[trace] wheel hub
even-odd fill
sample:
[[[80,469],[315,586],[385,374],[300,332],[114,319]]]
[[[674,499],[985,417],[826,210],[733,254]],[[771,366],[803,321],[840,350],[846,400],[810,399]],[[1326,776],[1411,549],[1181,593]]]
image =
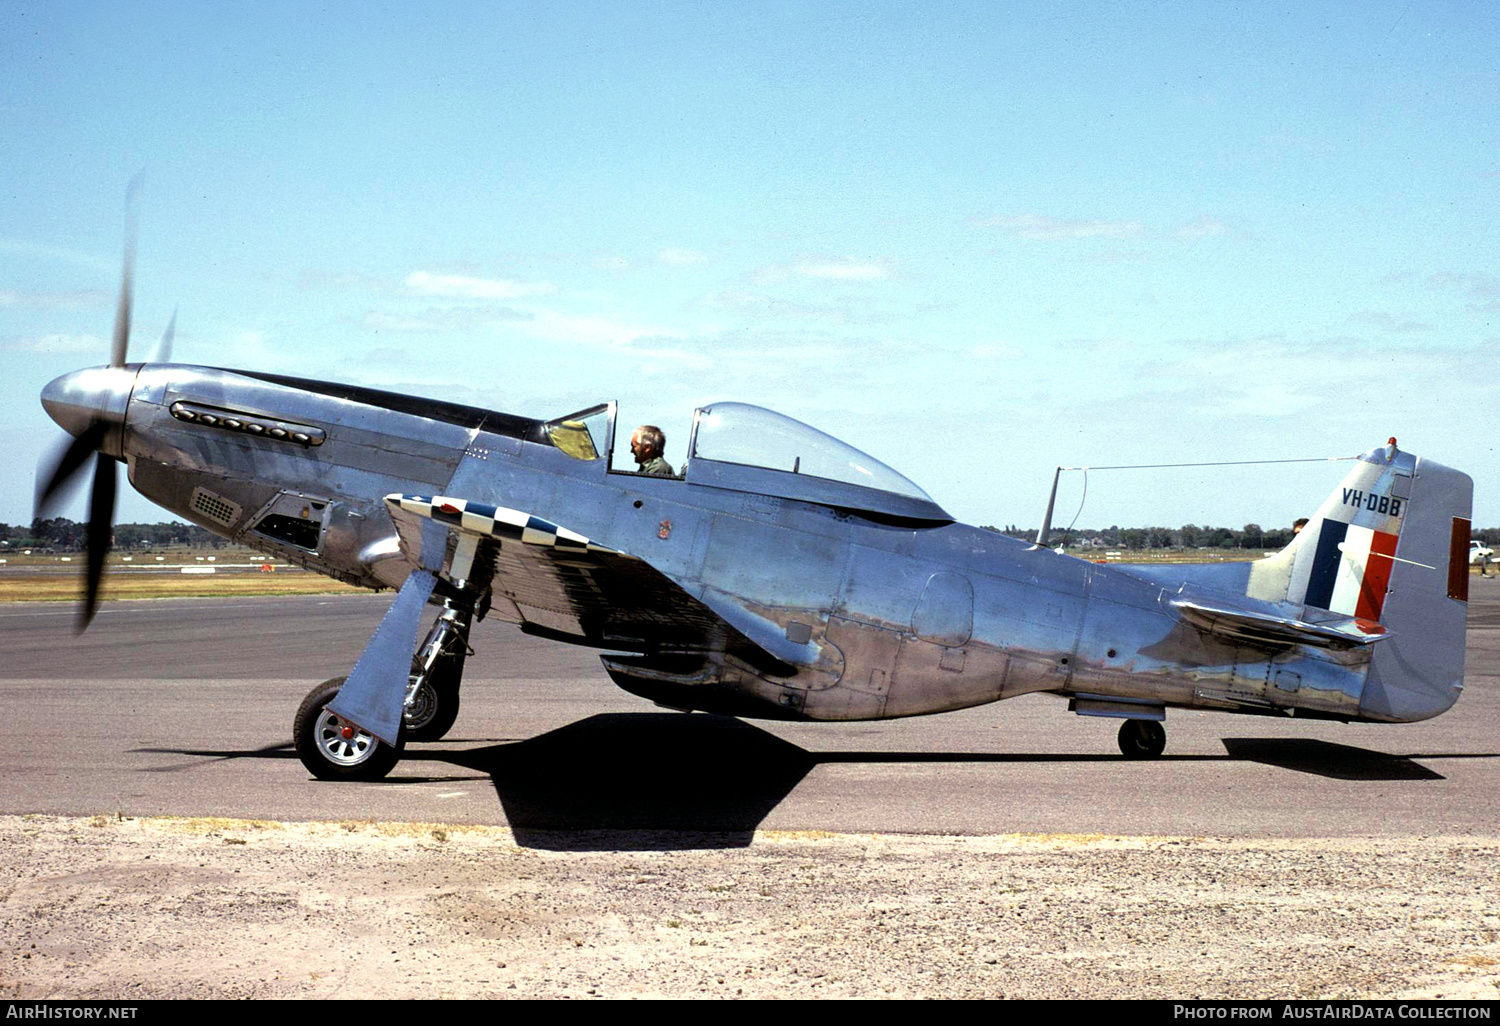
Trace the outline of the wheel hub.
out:
[[[431,681],[424,681],[409,696],[403,712],[403,717],[407,729],[420,729],[432,721],[437,712],[438,697]]]
[[[368,759],[379,743],[376,739],[356,726],[325,710],[317,732],[316,743],[323,757],[332,763],[344,766],[354,766]]]

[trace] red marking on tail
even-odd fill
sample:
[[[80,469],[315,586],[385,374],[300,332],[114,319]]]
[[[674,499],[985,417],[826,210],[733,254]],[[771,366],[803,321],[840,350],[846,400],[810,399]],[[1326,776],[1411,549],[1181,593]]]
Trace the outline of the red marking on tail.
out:
[[[1370,552],[1366,560],[1354,616],[1358,619],[1378,621],[1381,615],[1383,604],[1394,562],[1394,557],[1399,535],[1377,531],[1373,533]]]

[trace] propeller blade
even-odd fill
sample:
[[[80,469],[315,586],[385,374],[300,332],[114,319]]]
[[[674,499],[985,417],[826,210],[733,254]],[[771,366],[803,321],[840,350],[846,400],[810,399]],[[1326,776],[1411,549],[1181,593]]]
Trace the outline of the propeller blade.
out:
[[[111,547],[117,478],[117,467],[113,459],[101,453],[97,457],[86,537],[87,551],[87,571],[84,604],[80,611],[79,634],[86,629],[97,609],[105,559]]]
[[[175,324],[177,317],[177,311],[174,307],[174,312],[164,333],[150,357],[149,362],[156,363],[170,362],[173,344],[175,337]]]
[[[39,473],[39,485],[35,501],[35,516],[42,516],[57,495],[81,469],[86,461],[99,447],[110,426],[101,420],[90,425],[68,445],[58,458],[50,474],[43,484]]]
[[[136,200],[142,177],[138,175],[132,181],[127,191],[126,233],[121,286],[112,342],[110,366],[117,367],[124,365],[126,357],[130,332],[133,297],[133,281],[137,231]]]

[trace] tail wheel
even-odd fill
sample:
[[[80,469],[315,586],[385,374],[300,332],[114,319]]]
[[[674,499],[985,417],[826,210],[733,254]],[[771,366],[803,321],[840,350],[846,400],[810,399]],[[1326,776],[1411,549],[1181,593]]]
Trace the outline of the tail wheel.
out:
[[[1147,759],[1159,757],[1163,753],[1166,742],[1166,730],[1160,722],[1152,720],[1128,719],[1122,724],[1118,736],[1118,741],[1121,752],[1128,758]]]
[[[404,743],[404,736],[392,747],[329,712],[326,707],[338,694],[347,678],[337,677],[319,684],[308,693],[297,710],[293,723],[294,745],[302,764],[317,778],[326,780],[371,781],[384,778],[399,761]]]

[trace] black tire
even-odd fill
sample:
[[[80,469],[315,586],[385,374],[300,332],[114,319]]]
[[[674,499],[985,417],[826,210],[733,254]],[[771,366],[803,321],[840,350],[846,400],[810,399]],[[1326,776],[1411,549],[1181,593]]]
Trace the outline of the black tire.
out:
[[[439,657],[433,673],[419,690],[413,702],[403,714],[403,741],[422,742],[437,741],[444,737],[456,721],[460,710],[459,688],[463,666],[462,658],[446,653]]]
[[[1121,752],[1128,758],[1147,759],[1159,757],[1163,753],[1166,742],[1166,729],[1160,722],[1150,720],[1128,719],[1121,726],[1118,737],[1118,741]]]
[[[346,677],[338,677],[323,682],[310,691],[297,710],[293,725],[295,749],[303,765],[319,780],[372,781],[384,779],[400,760],[405,738],[401,736],[395,746],[388,745],[364,732],[359,732],[347,739],[341,737],[342,723],[325,709],[343,687]]]

